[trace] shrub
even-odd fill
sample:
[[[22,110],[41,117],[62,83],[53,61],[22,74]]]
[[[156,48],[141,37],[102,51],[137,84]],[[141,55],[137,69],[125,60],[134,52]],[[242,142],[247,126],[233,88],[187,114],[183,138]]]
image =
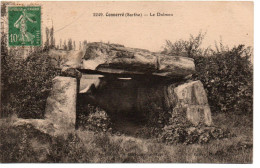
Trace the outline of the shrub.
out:
[[[1,69],[2,67],[1,73],[2,93],[1,97],[2,101],[2,112],[7,116],[14,113],[18,114],[19,117],[26,118],[42,118],[44,114],[44,111],[46,100],[52,85],[52,80],[58,73],[59,75],[59,70],[55,69],[52,65],[51,60],[47,53],[34,53],[26,59],[19,58],[18,52],[14,52],[14,50],[8,54],[1,55]]]
[[[253,112],[253,69],[250,60],[251,55],[247,53],[247,49],[245,49],[244,45],[240,45],[228,51],[217,52],[212,56],[208,57],[202,56],[194,58],[196,67],[197,73],[194,78],[202,81],[207,92],[208,96],[209,103],[213,111],[234,112],[240,114],[244,113],[248,114]]]
[[[210,142],[211,140],[227,138],[231,136],[230,132],[227,130],[222,129],[217,127],[210,127],[202,126],[192,127],[194,126],[188,127],[172,125],[168,125],[163,128],[162,133],[159,138],[164,142],[171,144],[183,143],[184,144],[193,144],[197,143],[202,144]]]
[[[58,163],[64,163],[62,162],[69,163],[76,163],[74,162],[84,163],[89,162],[89,156],[91,155],[91,151],[89,151],[87,150],[85,145],[82,141],[78,136],[77,134],[71,133],[70,133],[67,138],[65,138],[62,136],[60,136],[56,138],[52,138],[52,142],[50,146],[50,150],[47,157],[47,162]]]
[[[101,131],[105,132],[110,131],[112,130],[111,125],[112,124],[110,120],[110,118],[104,110],[98,107],[95,107],[89,104],[85,107],[84,111],[78,114],[77,121],[77,125],[82,128],[89,130],[96,131]]]
[[[200,33],[196,36],[190,35],[189,39],[187,40],[181,40],[183,39],[178,40],[173,43],[171,41],[167,40],[166,39],[166,44],[164,48],[163,54],[172,55],[184,56],[193,58],[194,57],[200,55],[204,52],[200,47],[206,34],[207,33],[198,32]]]
[[[0,158],[0,162],[3,163],[11,163],[40,162],[44,161],[44,157],[47,153],[47,149],[40,148],[43,146],[48,146],[47,144],[51,141],[51,137],[48,135],[41,132],[33,127],[32,125],[28,124],[18,126],[14,126],[4,120],[1,124],[2,124],[0,128],[0,143],[1,141],[0,150],[1,151]],[[35,149],[33,144],[37,144],[35,145],[39,149]],[[34,143],[31,142],[34,141]]]
[[[179,40],[173,43],[169,41],[166,41],[166,45],[164,50],[162,53],[170,55],[177,55],[181,56],[190,57],[195,60],[195,65],[197,73],[193,76],[195,80],[200,80],[203,84],[208,95],[209,103],[213,112],[233,112],[239,114],[251,114],[253,111],[253,71],[252,64],[250,60],[252,56],[252,52],[250,47],[245,48],[244,45],[235,46],[234,48],[230,49],[224,46],[220,40],[219,48],[216,43],[216,50],[212,50],[211,48],[203,49],[200,46],[204,38],[205,34],[200,33],[195,37],[191,35],[189,40]]]

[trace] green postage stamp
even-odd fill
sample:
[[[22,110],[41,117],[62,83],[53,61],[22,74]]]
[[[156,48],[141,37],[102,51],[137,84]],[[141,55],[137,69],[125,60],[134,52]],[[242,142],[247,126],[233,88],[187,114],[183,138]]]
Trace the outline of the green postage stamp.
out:
[[[9,46],[40,46],[41,44],[41,7],[39,6],[9,6],[8,9],[8,15],[9,27],[9,31],[8,36]]]

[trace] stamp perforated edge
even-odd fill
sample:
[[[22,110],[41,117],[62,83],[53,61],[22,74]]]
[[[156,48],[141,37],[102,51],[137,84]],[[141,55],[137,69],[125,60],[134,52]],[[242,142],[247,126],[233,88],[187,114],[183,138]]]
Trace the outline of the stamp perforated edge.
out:
[[[24,4],[17,2],[12,2],[15,4],[6,5],[6,20],[7,18],[6,29],[5,27],[7,34],[6,38],[7,44],[8,49],[29,49],[33,47],[42,47],[43,43],[42,28],[43,24],[42,15],[43,10],[42,5],[34,2],[26,4]],[[41,11],[40,17],[41,23],[40,28],[41,36],[40,45],[35,46],[31,45],[33,46],[25,46],[27,45],[21,46],[23,45],[19,46],[10,46],[9,43],[9,15],[8,11],[9,7],[31,7],[29,6],[36,7],[40,7]],[[3,1],[2,3],[4,3]]]

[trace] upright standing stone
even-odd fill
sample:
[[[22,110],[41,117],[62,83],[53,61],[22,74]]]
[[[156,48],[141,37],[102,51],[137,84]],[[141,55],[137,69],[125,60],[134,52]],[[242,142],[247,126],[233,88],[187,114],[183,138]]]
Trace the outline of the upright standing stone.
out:
[[[186,116],[187,118],[192,124],[197,125],[200,123],[207,124],[205,125],[210,125],[212,124],[211,113],[208,103],[207,96],[202,83],[199,81],[194,81],[186,83],[185,83],[175,88],[174,89],[175,94],[177,95],[178,100],[178,104],[185,112],[186,110]]]
[[[53,123],[54,127],[62,130],[75,129],[76,115],[76,104],[77,86],[77,82],[76,78],[58,76],[53,79],[53,88],[49,97],[48,96],[45,112],[45,117],[49,122]]]

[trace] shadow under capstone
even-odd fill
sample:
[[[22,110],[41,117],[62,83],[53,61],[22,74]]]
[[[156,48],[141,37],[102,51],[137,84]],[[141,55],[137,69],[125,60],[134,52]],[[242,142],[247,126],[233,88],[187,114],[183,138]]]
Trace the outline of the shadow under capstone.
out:
[[[87,117],[90,113],[93,113],[93,108],[99,107],[105,111],[111,119],[113,129],[119,130],[127,134],[133,134],[138,131],[138,129],[150,124],[150,125],[158,124],[158,120],[165,120],[160,123],[165,123],[169,118],[169,112],[177,103],[176,95],[173,94],[169,96],[168,89],[168,85],[173,85],[174,82],[177,85],[183,82],[181,78],[171,79],[149,75],[144,76],[140,75],[122,76],[106,74],[107,75],[93,74],[83,74],[80,82],[79,91],[77,97],[77,118],[76,127],[78,128],[84,124],[88,124],[81,121],[83,115]]]

